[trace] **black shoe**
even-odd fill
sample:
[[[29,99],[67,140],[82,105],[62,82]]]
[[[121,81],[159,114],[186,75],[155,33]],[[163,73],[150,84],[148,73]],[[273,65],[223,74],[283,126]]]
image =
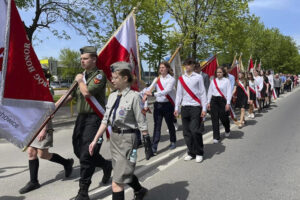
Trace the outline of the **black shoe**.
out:
[[[90,181],[88,182],[79,181],[79,186],[80,188],[76,197],[75,196],[75,200],[90,200],[88,193],[89,186],[91,182]]]
[[[36,189],[40,188],[40,186],[39,182],[34,183],[30,181],[30,182],[27,183],[24,187],[19,190],[20,195],[21,194],[24,194]]]
[[[66,178],[70,177],[71,173],[72,175],[74,160],[72,159],[68,159],[68,163],[69,161],[68,165],[64,166],[65,172],[65,176]]]
[[[146,195],[148,191],[149,190],[143,187],[137,192],[134,192],[134,200],[143,200]]]
[[[104,169],[103,167],[103,177],[101,182],[104,184],[107,184],[110,179],[112,171],[112,165],[111,161],[108,161],[108,163]]]

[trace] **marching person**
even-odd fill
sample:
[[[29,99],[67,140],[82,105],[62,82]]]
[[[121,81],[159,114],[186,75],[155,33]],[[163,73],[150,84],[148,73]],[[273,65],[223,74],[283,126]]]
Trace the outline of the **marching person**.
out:
[[[29,192],[36,189],[40,187],[39,181],[38,180],[39,158],[51,161],[60,164],[64,167],[65,173],[65,177],[70,177],[71,173],[72,173],[74,160],[72,159],[66,159],[61,156],[58,154],[49,152],[49,148],[54,146],[53,145],[53,130],[54,132],[52,121],[51,119],[47,124],[42,130],[27,150],[29,158],[29,166],[30,180],[24,187],[19,190],[19,193],[22,194]],[[47,69],[43,69],[45,76],[47,79],[51,77],[51,73],[48,73]]]
[[[219,143],[220,139],[219,121],[220,119],[225,129],[225,136],[228,137],[230,136],[230,122],[229,120],[230,104],[232,96],[232,92],[230,80],[226,77],[226,71],[223,67],[218,67],[215,72],[215,78],[211,81],[210,86],[208,92],[208,100],[207,109],[211,111],[211,117],[213,129],[213,142],[215,143]]]
[[[240,128],[242,128],[245,123],[245,110],[249,108],[248,100],[249,102],[250,100],[249,95],[249,91],[248,82],[246,78],[245,79],[245,74],[244,72],[240,72],[238,76],[239,76],[239,78],[234,87],[233,94],[236,92],[237,92],[237,98],[235,106],[236,108],[240,108],[241,109],[240,116],[240,120],[238,126]]]
[[[259,105],[258,106],[258,112],[261,112],[263,108],[262,105],[263,100],[265,96],[264,84],[264,80],[262,76],[259,75],[259,71],[255,69],[253,71],[254,78],[257,83],[258,89],[258,93],[256,95],[258,96],[256,96],[258,100]]]
[[[269,103],[270,87],[269,80],[267,76],[266,75],[265,71],[261,70],[260,72],[262,77],[263,77],[264,82],[263,83],[263,88],[261,92],[261,95],[263,99],[262,104],[263,102],[263,108],[265,108],[269,107]]]
[[[281,85],[281,79],[278,74],[276,74],[274,80],[274,87],[276,94],[277,97],[279,98],[281,91],[280,93],[281,87],[282,83]]]
[[[257,84],[257,83],[254,78],[252,73],[248,73],[249,92],[249,97],[248,95],[249,103],[249,116],[247,117],[254,119],[255,117],[254,110],[255,104],[257,107],[256,102],[256,94],[258,93]]]
[[[268,101],[268,107],[271,103],[272,95],[273,95],[274,85],[274,80],[273,73],[272,75],[270,70],[267,70],[266,73],[267,79],[268,77],[269,85],[269,91],[268,98],[269,96]]]
[[[207,95],[209,86],[210,84],[210,79],[208,75],[208,74],[205,73],[201,71],[201,67],[199,62],[197,62],[195,66],[195,72],[201,75],[202,75],[204,83],[206,95]],[[202,121],[201,125],[200,129],[201,127],[201,132],[203,133],[205,131],[204,124],[206,118],[203,118]]]
[[[91,156],[95,153],[94,151],[98,140],[101,138],[106,129],[109,124],[112,125],[113,132],[110,139],[110,147],[114,172],[113,174],[112,187],[112,200],[121,200],[125,199],[124,194],[124,185],[127,184],[134,189],[135,200],[142,200],[146,194],[148,190],[140,185],[138,178],[134,175],[134,171],[137,157],[136,152],[137,147],[136,144],[136,132],[138,128],[141,131],[144,138],[145,146],[149,143],[151,144],[150,138],[148,132],[146,117],[142,114],[142,110],[140,106],[142,100],[138,93],[130,89],[130,85],[134,81],[131,73],[132,69],[131,64],[124,62],[118,62],[111,65],[112,79],[112,83],[117,91],[110,94],[106,107],[106,111],[104,117],[96,135],[90,145],[89,150]]]
[[[204,153],[203,148],[203,141],[202,134],[200,129],[201,123],[201,118],[204,118],[206,114],[206,109],[207,101],[205,89],[203,79],[201,75],[194,72],[194,70],[196,63],[193,59],[187,59],[183,64],[186,69],[185,74],[179,77],[177,88],[176,99],[174,115],[178,118],[179,112],[179,105],[181,105],[181,111],[183,130],[184,139],[188,149],[187,155],[184,159],[186,162],[195,158],[197,163],[202,162]]]
[[[81,65],[84,70],[83,74],[78,74],[75,79],[79,86],[73,92],[67,99],[66,102],[70,101],[72,98],[76,98],[77,102],[77,109],[78,115],[75,124],[72,140],[74,153],[80,159],[80,173],[79,186],[80,188],[75,200],[89,200],[88,189],[91,183],[91,179],[96,167],[102,168],[103,174],[102,183],[107,184],[111,176],[112,168],[111,161],[105,160],[99,153],[102,144],[97,145],[97,149],[92,156],[89,153],[89,145],[93,140],[101,123],[101,119],[95,111],[91,104],[87,100],[93,97],[97,103],[104,109],[105,104],[106,76],[102,70],[98,70],[96,66],[97,58],[97,53],[95,48],[91,46],[87,46],[80,49],[81,55]],[[59,100],[56,104],[57,104],[61,101]]]
[[[163,117],[165,119],[169,132],[170,138],[170,142],[169,149],[171,150],[176,148],[176,132],[174,124],[174,118],[173,114],[174,112],[175,88],[175,78],[173,77],[173,73],[170,64],[167,62],[162,62],[159,66],[159,74],[160,76],[155,86],[157,92],[154,93],[156,100],[154,104],[154,109],[153,113],[154,121],[154,126],[153,139],[152,150],[154,155],[157,155],[157,149],[161,134],[161,129]],[[149,90],[144,93],[150,97],[152,94]]]

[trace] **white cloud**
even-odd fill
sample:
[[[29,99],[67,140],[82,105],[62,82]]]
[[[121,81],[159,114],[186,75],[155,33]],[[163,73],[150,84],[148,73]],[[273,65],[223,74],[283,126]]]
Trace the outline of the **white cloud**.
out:
[[[276,9],[281,10],[287,8],[290,4],[292,0],[255,0],[249,3],[250,8],[257,9],[257,8],[270,9]]]

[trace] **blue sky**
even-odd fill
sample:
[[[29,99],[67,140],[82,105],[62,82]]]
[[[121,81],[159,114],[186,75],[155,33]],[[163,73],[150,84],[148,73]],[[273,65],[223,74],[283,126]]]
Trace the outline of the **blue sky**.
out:
[[[288,35],[294,38],[298,45],[300,45],[300,28],[299,24],[300,16],[300,0],[255,0],[249,4],[250,12],[258,16],[267,28],[275,27],[279,28],[280,32],[285,35]],[[57,58],[59,57],[59,53],[62,48],[69,48],[73,50],[79,50],[79,48],[88,44],[87,40],[82,36],[78,35],[70,28],[60,24],[56,24],[56,27],[62,28],[68,31],[72,38],[71,40],[64,40],[55,38],[49,31],[45,30],[41,30],[38,34],[39,39],[43,41],[42,43],[34,42],[34,47],[39,59],[52,56],[52,57]],[[25,24],[29,24],[34,13],[34,10],[30,10],[28,11],[20,11],[21,18],[25,21]]]

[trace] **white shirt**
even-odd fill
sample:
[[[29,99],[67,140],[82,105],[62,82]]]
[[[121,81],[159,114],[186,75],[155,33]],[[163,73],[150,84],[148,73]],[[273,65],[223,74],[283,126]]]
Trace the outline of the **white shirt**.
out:
[[[271,89],[275,88],[274,87],[274,81],[273,76],[271,73],[268,77],[269,83],[271,85]]]
[[[200,99],[201,103],[201,105],[190,96],[183,87],[179,80],[178,80],[176,97],[175,106],[175,111],[178,111],[179,105],[186,106],[202,106],[203,111],[207,112],[206,111],[207,102],[207,98],[202,75],[192,72],[192,73],[189,77],[186,72],[182,77],[184,81],[190,90]]]
[[[220,90],[226,98],[227,104],[230,104],[232,96],[232,92],[231,83],[229,79],[224,77],[220,79],[218,78],[216,78],[216,80],[217,84]],[[210,86],[208,92],[208,102],[210,103],[212,96],[221,96],[221,95],[218,91],[215,85],[213,79],[210,84]]]
[[[263,88],[264,82],[264,81],[263,77],[259,76],[257,76],[253,78],[257,81],[257,83],[259,88],[258,90],[260,93]]]
[[[257,96],[258,93],[257,84],[258,86],[258,84],[256,80],[254,78],[254,81],[249,80],[249,87],[253,89],[255,92]]]
[[[158,91],[154,93],[155,98],[156,96],[156,101],[159,102],[169,102],[169,101],[166,97],[166,95],[169,95],[173,100],[174,102],[175,98],[175,78],[173,77],[169,74],[168,74],[164,77],[160,76],[160,80],[161,84],[164,89],[165,90],[160,90],[160,89],[157,83],[156,84],[156,91]]]

